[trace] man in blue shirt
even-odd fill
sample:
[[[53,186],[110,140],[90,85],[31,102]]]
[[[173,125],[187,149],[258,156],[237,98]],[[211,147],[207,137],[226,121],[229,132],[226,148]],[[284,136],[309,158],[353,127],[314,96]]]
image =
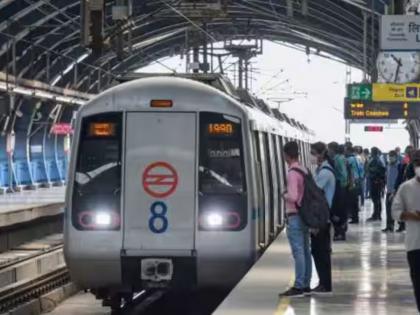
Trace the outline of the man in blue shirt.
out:
[[[362,186],[362,181],[364,177],[364,169],[363,167],[356,157],[354,153],[354,149],[350,143],[346,143],[346,158],[348,166],[349,179],[349,185],[348,212],[351,219],[350,223],[355,224],[359,223],[359,195],[361,194]]]
[[[386,197],[386,228],[381,231],[385,232],[394,232],[394,221],[392,217],[392,204],[393,200],[396,190],[400,164],[398,159],[398,155],[396,151],[390,151],[388,156],[389,162],[387,166],[386,183],[387,192]]]
[[[369,163],[368,168],[368,174],[369,174],[371,189],[370,187],[372,201],[374,205],[374,211],[371,218],[367,220],[368,222],[375,221],[381,221],[382,205],[382,194],[381,196],[383,186],[385,183],[386,168],[380,159],[380,152],[378,148],[374,147],[371,150],[371,155],[372,157]]]
[[[319,279],[319,285],[310,292],[315,295],[327,295],[332,293],[331,257],[331,228],[329,224],[327,227],[311,234],[311,249]],[[336,185],[336,180],[333,166],[329,161],[329,157],[327,153],[327,145],[321,142],[318,142],[311,145],[311,161],[318,166],[314,178],[316,183],[324,192],[331,210],[333,204]]]

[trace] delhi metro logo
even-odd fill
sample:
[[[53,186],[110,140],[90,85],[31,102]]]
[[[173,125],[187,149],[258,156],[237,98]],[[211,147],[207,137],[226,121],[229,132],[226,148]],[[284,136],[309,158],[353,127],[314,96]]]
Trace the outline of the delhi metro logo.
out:
[[[160,162],[155,162],[146,167],[143,173],[142,178],[143,187],[146,193],[155,198],[164,198],[168,197],[174,193],[178,185],[178,174],[173,166],[166,162],[158,161]]]

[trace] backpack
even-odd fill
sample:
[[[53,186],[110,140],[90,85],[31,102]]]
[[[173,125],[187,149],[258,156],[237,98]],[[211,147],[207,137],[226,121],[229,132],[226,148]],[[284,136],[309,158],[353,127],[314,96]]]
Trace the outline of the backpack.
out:
[[[325,228],[329,224],[330,220],[330,211],[327,200],[324,193],[322,189],[317,186],[312,176],[308,171],[308,174],[298,168],[292,168],[291,171],[295,171],[301,174],[304,180],[304,192],[301,205],[297,205],[299,215],[302,220],[304,224],[310,228],[319,229]]]
[[[358,178],[356,180],[356,177],[354,173],[354,170],[350,161],[346,159],[346,162],[349,179],[349,185],[348,187],[350,191],[353,191],[357,193],[357,194],[361,194],[362,190],[362,178],[363,174],[360,168],[359,162],[358,162],[356,157],[354,156],[349,157],[354,159],[353,160],[353,161],[356,165]]]
[[[340,182],[337,177],[336,174],[335,170],[330,166],[324,166],[320,169],[322,170],[324,169],[330,171],[333,175],[335,179],[335,190],[333,198],[332,205],[330,209],[331,214],[331,221],[335,221],[338,220],[333,218],[338,216],[336,215],[340,212],[340,208],[342,208],[342,198],[340,193],[341,185],[340,187]]]

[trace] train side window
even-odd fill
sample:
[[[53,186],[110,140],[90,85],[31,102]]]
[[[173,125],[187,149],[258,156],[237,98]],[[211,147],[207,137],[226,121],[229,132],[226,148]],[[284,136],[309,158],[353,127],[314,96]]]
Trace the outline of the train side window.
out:
[[[280,149],[281,155],[282,167],[285,175],[284,180],[285,187],[287,187],[287,175],[286,175],[288,171],[287,163],[286,162],[284,153],[283,149],[284,145],[288,142],[288,139],[285,137],[280,137]]]
[[[238,231],[243,229],[247,224],[247,202],[245,170],[243,151],[242,125],[240,119],[236,117],[216,113],[200,112],[199,175],[199,226],[200,230],[211,230]]]
[[[122,141],[122,113],[106,113],[83,118],[78,147],[77,151],[75,175],[72,199],[72,222],[75,228],[81,230],[86,230],[109,229],[116,230],[120,228],[121,169]],[[97,224],[98,218],[104,221],[109,221],[109,224]]]

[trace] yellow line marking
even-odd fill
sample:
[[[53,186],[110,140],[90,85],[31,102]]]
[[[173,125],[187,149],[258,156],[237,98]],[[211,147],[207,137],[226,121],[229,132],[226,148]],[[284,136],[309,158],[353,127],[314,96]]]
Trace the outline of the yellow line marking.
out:
[[[277,308],[274,314],[275,315],[284,315],[287,310],[288,310],[290,303],[290,298],[288,297],[282,297],[279,302],[277,306]],[[289,287],[291,287],[294,283],[294,274],[289,283]]]
[[[281,298],[279,304],[278,304],[276,312],[275,311],[274,315],[284,315],[287,310],[289,307],[290,302],[290,298],[286,297],[282,297],[284,298]]]

